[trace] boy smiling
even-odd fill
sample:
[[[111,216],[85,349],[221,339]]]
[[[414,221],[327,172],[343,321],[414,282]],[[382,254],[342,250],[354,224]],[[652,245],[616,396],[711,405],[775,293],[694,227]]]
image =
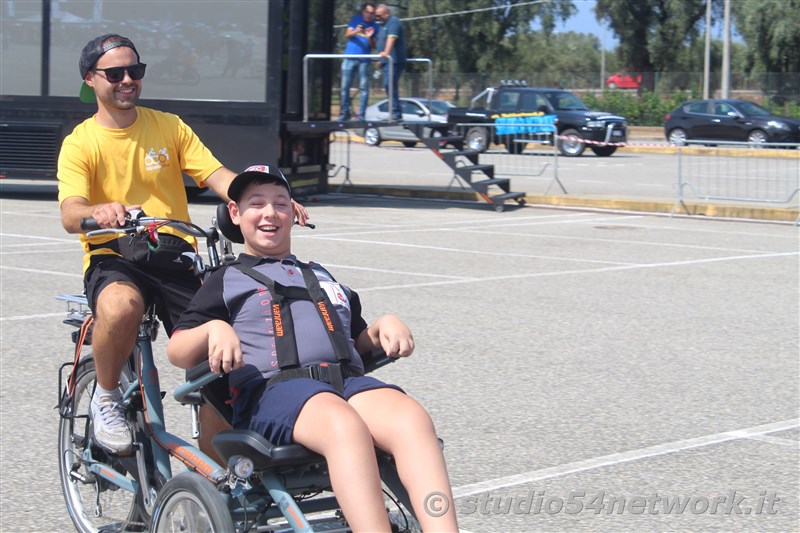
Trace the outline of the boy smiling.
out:
[[[361,315],[361,304],[357,293],[339,283],[320,265],[300,262],[291,252],[292,209],[290,185],[277,166],[258,165],[248,168],[233,180],[228,188],[230,218],[242,231],[246,247],[237,264],[227,266],[210,276],[179,321],[167,349],[170,360],[179,367],[189,368],[208,358],[211,370],[230,372],[235,427],[255,430],[276,444],[298,443],[326,457],[333,490],[353,531],[389,531],[374,447],[392,453],[421,525],[425,531],[457,531],[454,504],[440,517],[425,512],[425,498],[436,491],[452,501],[450,483],[433,423],[423,407],[397,387],[365,375],[360,354],[380,347],[390,356],[410,356],[415,346],[410,329],[395,315],[382,315],[369,326]]]

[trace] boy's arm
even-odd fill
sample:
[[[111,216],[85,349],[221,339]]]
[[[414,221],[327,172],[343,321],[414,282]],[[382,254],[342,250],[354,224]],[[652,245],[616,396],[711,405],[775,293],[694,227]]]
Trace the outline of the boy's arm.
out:
[[[375,348],[381,348],[389,356],[395,357],[408,356],[413,352],[415,346],[413,336],[409,328],[396,316],[387,314],[380,317],[367,328],[361,332],[356,340],[356,348],[359,353],[364,353]]]
[[[222,320],[212,320],[190,329],[175,331],[167,344],[167,354],[171,363],[178,367],[187,369],[195,366],[207,358],[209,362],[210,369],[215,372],[229,372],[244,365],[240,343],[239,339],[231,325]]]

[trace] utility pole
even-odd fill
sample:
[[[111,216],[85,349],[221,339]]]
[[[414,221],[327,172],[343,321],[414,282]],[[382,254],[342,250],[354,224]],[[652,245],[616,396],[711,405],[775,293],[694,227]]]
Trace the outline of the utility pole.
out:
[[[712,0],[706,0],[706,18],[705,39],[704,62],[703,96],[703,99],[709,99],[710,79],[710,54],[711,32],[711,10]]]
[[[721,87],[721,98],[730,98],[730,17],[731,5],[730,0],[725,0],[724,5],[724,21],[723,44],[722,80]]]
[[[600,75],[600,89],[601,91],[605,89],[605,34],[606,30],[604,24],[602,27],[601,50]]]

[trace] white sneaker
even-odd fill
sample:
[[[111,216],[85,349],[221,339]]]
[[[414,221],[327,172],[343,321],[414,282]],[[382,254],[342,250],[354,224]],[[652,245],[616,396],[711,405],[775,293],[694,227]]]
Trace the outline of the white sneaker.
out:
[[[93,424],[95,441],[104,448],[114,453],[120,453],[130,450],[132,443],[132,433],[127,424],[122,403],[118,398],[103,396],[99,398],[95,396],[92,400],[90,406],[90,414]]]

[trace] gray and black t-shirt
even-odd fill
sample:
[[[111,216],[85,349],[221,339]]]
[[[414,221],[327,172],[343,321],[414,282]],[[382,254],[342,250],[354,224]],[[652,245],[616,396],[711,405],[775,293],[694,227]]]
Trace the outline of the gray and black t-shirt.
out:
[[[190,329],[217,318],[231,324],[239,337],[246,366],[231,373],[229,385],[237,388],[256,377],[269,378],[279,370],[272,316],[272,297],[264,285],[234,267],[226,266],[209,276],[179,320],[175,331]],[[325,362],[336,363],[337,359],[327,331],[319,313],[312,301],[294,300],[290,304],[298,353],[301,366]],[[363,374],[363,364],[356,350],[354,341],[368,326],[362,317],[359,297],[354,291],[336,282],[324,268],[313,263],[308,263],[338,313],[345,332],[349,332],[350,370],[355,375]],[[306,287],[303,275],[298,266],[298,261],[293,255],[284,259],[262,258],[241,254],[238,259],[244,265],[249,266],[276,282],[286,286]]]

